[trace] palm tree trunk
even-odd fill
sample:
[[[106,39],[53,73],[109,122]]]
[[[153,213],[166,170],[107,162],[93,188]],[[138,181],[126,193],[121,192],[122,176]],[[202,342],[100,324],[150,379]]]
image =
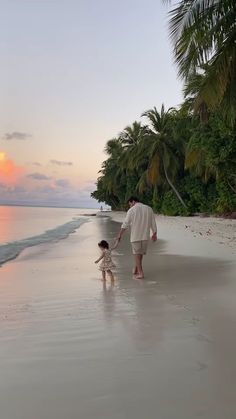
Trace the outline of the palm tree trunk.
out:
[[[179,193],[171,181],[167,173],[166,166],[165,168],[165,164],[163,161],[163,166],[166,179],[168,183],[174,192],[181,203],[184,207],[186,210],[187,208],[187,207]]]
[[[231,185],[229,181],[227,181],[228,185],[235,194],[236,194],[236,191],[232,185]]]

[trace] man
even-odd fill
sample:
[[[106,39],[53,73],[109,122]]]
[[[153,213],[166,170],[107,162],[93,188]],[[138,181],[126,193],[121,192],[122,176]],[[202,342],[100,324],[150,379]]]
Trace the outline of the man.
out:
[[[127,213],[126,217],[121,227],[121,229],[116,240],[120,241],[124,233],[129,226],[131,229],[131,235],[130,239],[133,253],[135,260],[135,267],[133,272],[137,279],[144,279],[144,274],[142,264],[143,257],[147,251],[148,242],[150,238],[150,229],[152,232],[152,240],[155,241],[157,240],[157,228],[154,214],[152,208],[139,202],[138,198],[131,196],[128,201],[130,208]]]

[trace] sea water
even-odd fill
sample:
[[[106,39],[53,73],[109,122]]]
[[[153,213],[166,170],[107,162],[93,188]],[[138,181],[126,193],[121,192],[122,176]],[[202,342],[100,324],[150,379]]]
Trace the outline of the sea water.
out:
[[[0,265],[18,256],[26,248],[67,238],[67,237],[78,229],[82,223],[86,222],[86,218],[82,215],[91,212],[91,210],[68,208],[29,207],[9,206],[0,206]],[[97,212],[93,210],[92,212]]]

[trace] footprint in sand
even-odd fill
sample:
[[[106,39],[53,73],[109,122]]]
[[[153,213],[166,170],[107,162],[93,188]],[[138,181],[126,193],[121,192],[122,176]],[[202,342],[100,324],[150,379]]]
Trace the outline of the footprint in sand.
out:
[[[190,322],[191,324],[196,325],[200,322],[200,318],[196,317],[193,317]]]
[[[174,301],[176,298],[176,296],[174,295],[167,295],[167,297],[170,301]]]
[[[208,337],[204,335],[199,334],[199,335],[196,336],[197,340],[209,343],[210,343],[214,342]]]
[[[197,370],[200,371],[202,371],[208,368],[208,365],[207,364],[202,362],[198,362],[198,366]]]

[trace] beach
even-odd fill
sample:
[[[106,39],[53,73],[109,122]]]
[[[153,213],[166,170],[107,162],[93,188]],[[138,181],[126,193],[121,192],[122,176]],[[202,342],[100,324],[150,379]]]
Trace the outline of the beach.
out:
[[[117,267],[115,285],[100,282],[100,273],[94,263],[98,255],[97,242],[103,239],[113,242],[125,213],[112,213],[107,216],[87,217],[77,230],[64,240],[49,242],[24,249],[17,258],[3,265],[0,270],[0,321],[1,325],[0,366],[1,371],[0,390],[1,418],[6,419],[196,419],[234,419],[236,408],[235,396],[236,378],[235,354],[236,344],[235,328],[236,324],[236,304],[235,220],[224,220],[157,216],[158,242],[149,244],[149,250],[144,262],[145,279],[139,281],[132,278],[132,258],[128,234],[114,252],[114,260]]]

